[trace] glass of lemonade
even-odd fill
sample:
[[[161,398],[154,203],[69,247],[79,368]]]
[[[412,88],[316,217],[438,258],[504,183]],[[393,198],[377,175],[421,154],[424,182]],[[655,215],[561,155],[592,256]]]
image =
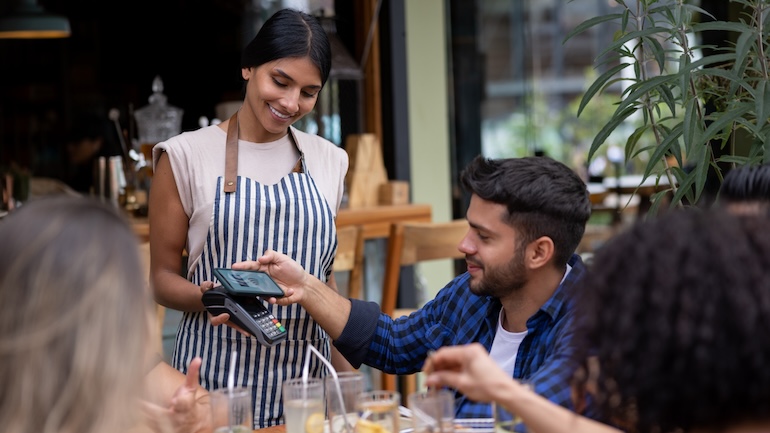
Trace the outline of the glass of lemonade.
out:
[[[231,390],[224,388],[217,389],[210,392],[210,396],[212,421],[212,426],[214,433],[248,433],[253,431],[253,426],[252,417],[253,411],[250,388],[237,387]]]
[[[532,433],[531,430],[528,430],[521,417],[516,414],[512,413],[499,404],[492,402],[492,410],[495,426],[495,433]],[[525,381],[520,381],[521,384],[527,388],[533,389],[532,384]]]
[[[412,411],[413,415],[412,420],[414,433],[454,433],[454,416],[455,408],[454,393],[445,389],[440,390],[434,390],[418,391],[411,393],[408,397],[408,406]]]
[[[399,433],[399,417],[400,393],[393,391],[378,390],[359,394],[356,408],[358,416],[355,426],[355,433]]]
[[[324,397],[324,383],[322,378],[309,378],[305,381],[301,378],[292,378],[283,382],[283,415],[287,433],[324,433],[325,418]]]
[[[337,379],[332,375],[325,376],[325,388],[327,417],[329,421],[330,433],[353,433],[356,420],[358,419],[356,406],[358,396],[362,393],[368,390],[366,376],[360,371],[348,371],[337,373]]]

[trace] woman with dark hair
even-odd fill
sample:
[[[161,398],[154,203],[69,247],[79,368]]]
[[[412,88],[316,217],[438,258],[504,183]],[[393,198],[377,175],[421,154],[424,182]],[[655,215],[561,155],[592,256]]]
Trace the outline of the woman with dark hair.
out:
[[[285,8],[269,18],[243,52],[240,71],[245,82],[245,95],[242,106],[227,122],[178,135],[153,147],[154,174],[149,207],[151,257],[151,278],[156,300],[164,306],[185,312],[177,332],[173,366],[183,371],[194,357],[202,356],[201,385],[210,390],[225,386],[229,374],[231,352],[238,351],[234,374],[237,384],[253,387],[255,428],[280,424],[282,415],[281,383],[301,373],[303,362],[310,362],[310,373],[318,377],[326,374],[320,359],[303,359],[310,343],[330,359],[332,352],[329,337],[300,306],[265,305],[288,331],[288,339],[271,348],[228,327],[213,328],[201,302],[202,290],[214,287],[213,268],[228,268],[233,263],[258,257],[269,249],[281,251],[297,260],[306,270],[334,288],[332,265],[336,249],[335,217],[340,206],[348,163],[347,153],[329,141],[298,130],[291,125],[312,111],[331,68],[331,47],[321,24],[312,15]],[[190,254],[186,278],[180,276],[183,252]]]
[[[706,212],[694,209],[670,213],[638,224],[618,235],[597,252],[595,261],[582,283],[577,312],[583,322],[574,341],[580,341],[588,372],[575,379],[580,389],[586,389],[602,411],[602,419],[628,432],[747,432],[770,431],[770,293],[770,238],[765,215],[737,216],[720,211]],[[568,432],[572,433],[617,431],[611,427],[579,416],[546,401],[504,375],[479,346],[440,348],[428,361],[427,385],[445,385],[458,388],[474,399],[497,402],[522,417],[527,426],[538,433]]]

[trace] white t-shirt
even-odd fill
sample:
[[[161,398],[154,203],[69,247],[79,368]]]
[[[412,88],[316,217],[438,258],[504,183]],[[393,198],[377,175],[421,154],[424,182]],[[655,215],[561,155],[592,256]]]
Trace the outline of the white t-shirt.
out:
[[[490,357],[499,365],[501,369],[507,373],[509,377],[513,377],[513,373],[519,348],[523,340],[528,333],[528,329],[522,332],[511,332],[507,331],[503,328],[504,314],[504,310],[500,309],[497,328],[490,352]],[[573,268],[568,264],[564,275],[560,283],[561,284]]]
[[[498,365],[504,371],[508,374],[508,377],[513,377],[513,373],[515,365],[519,347],[525,337],[528,333],[528,329],[522,332],[510,332],[505,330],[502,325],[504,318],[504,310],[500,309],[497,328],[490,352],[490,356]]]

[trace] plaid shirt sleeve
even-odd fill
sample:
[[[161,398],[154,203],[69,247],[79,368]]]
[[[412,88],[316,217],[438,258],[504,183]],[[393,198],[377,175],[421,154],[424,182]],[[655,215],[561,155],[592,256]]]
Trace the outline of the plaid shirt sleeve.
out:
[[[469,275],[464,273],[450,281],[434,298],[409,316],[393,319],[380,311],[376,303],[352,299],[350,317],[339,338],[334,341],[335,346],[356,369],[364,364],[391,374],[408,374],[420,371],[429,352],[443,346],[479,341],[490,347],[494,332],[489,326],[495,326],[500,306],[497,300],[472,294],[468,286]],[[494,315],[494,322],[490,323],[486,318]]]
[[[359,368],[363,362],[367,351],[378,323],[378,316],[385,316],[381,313],[379,305],[373,302],[368,302],[356,299],[351,299],[351,309],[349,318],[341,334],[338,339],[334,340],[334,345],[346,359],[354,368]]]
[[[429,352],[443,346],[460,344],[477,340],[479,330],[487,326],[485,322],[486,314],[490,304],[487,297],[480,297],[472,294],[468,287],[469,274],[465,273],[455,278],[439,291],[435,298],[407,317],[393,319],[381,313],[365,360],[366,364],[391,374],[406,374],[419,372]]]

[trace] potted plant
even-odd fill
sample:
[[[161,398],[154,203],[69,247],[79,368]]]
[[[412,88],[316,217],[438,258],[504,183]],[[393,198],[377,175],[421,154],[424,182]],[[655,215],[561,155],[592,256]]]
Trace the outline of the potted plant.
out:
[[[613,113],[593,140],[588,153],[588,162],[594,157],[610,134],[634,116],[642,120],[625,141],[625,157],[627,161],[642,159],[646,161],[642,181],[652,176],[669,187],[653,195],[651,212],[655,212],[664,201],[676,206],[704,204],[704,192],[711,177],[720,183],[725,171],[734,166],[768,161],[770,153],[764,150],[770,146],[770,86],[768,82],[770,67],[767,26],[770,0],[729,0],[730,7],[739,11],[735,20],[718,20],[708,10],[682,0],[617,0],[622,12],[598,16],[581,23],[567,35],[566,40],[594,26],[612,24],[617,26],[613,41],[597,58],[597,64],[607,69],[594,79],[582,98],[577,116],[599,95],[621,86]],[[721,44],[705,44],[701,41],[716,33],[733,37]],[[661,200],[665,196],[671,200]]]

